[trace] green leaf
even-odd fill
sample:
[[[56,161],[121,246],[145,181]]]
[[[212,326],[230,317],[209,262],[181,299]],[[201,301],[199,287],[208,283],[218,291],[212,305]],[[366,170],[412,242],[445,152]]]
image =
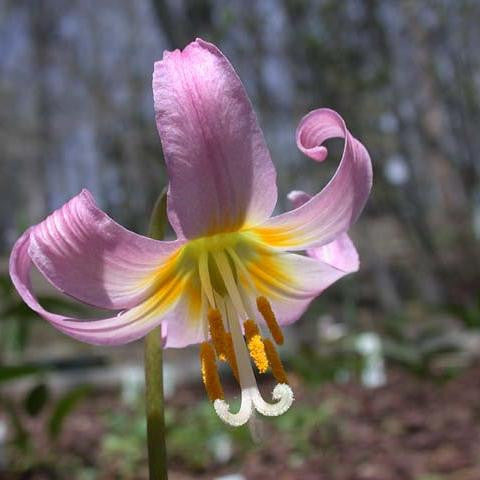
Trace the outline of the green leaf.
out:
[[[21,319],[14,317],[2,317],[4,321],[0,323],[0,347],[7,357],[9,351],[17,355],[23,352],[27,344],[29,338],[31,323],[30,319],[25,318]]]
[[[0,276],[0,291],[2,291],[4,293],[8,293],[10,292],[12,288],[12,284],[8,276],[4,274],[3,274],[1,275]]]
[[[30,416],[35,416],[39,414],[42,410],[46,404],[49,398],[49,390],[46,384],[41,383],[36,385],[30,390],[26,396],[24,404],[25,409]]]
[[[159,239],[159,240],[164,238],[166,229],[168,224],[167,215],[166,205],[167,201],[167,190],[165,187],[157,199],[155,204],[150,218],[149,233],[150,238]]]
[[[0,398],[0,405],[3,405],[4,410],[9,417],[13,435],[12,436],[12,443],[17,446],[21,450],[25,452],[29,444],[30,438],[29,432],[24,428],[21,418],[18,414],[12,401],[8,399],[4,398]]]
[[[8,381],[17,379],[26,376],[39,373],[44,369],[40,367],[32,365],[13,365],[7,366],[3,365],[5,366],[0,366],[0,384]]]
[[[92,389],[91,385],[80,385],[70,390],[60,398],[55,406],[49,421],[48,428],[49,435],[52,439],[56,439],[61,431],[64,422],[66,418],[73,410],[77,405],[77,404],[91,393]]]
[[[8,306],[2,312],[2,318],[16,317],[19,318],[28,318],[34,316],[35,314],[25,303],[18,301],[10,302]]]

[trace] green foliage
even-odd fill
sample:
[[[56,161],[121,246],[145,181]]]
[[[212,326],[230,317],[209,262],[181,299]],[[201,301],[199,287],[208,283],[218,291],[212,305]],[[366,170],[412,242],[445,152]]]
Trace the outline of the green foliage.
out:
[[[319,441],[323,445],[329,445],[332,438],[336,436],[338,429],[334,415],[333,405],[330,403],[323,404],[314,406],[298,404],[287,413],[275,419],[275,427],[285,435],[285,439],[290,445],[292,458],[306,458],[317,453]],[[312,437],[318,435],[322,437],[313,444]]]
[[[54,441],[60,433],[65,420],[78,404],[81,401],[87,397],[91,392],[93,388],[89,385],[79,385],[66,392],[63,396],[60,397],[54,407],[48,423],[48,431],[50,436]]]
[[[33,386],[27,394],[24,401],[24,410],[31,416],[37,416],[41,412],[48,401],[50,396],[50,392],[48,386],[44,383],[40,383]]]
[[[452,335],[451,326],[440,321],[438,313],[422,312],[420,319],[415,315],[398,315],[384,318],[384,334],[382,338],[383,352],[387,359],[394,364],[405,368],[416,375],[427,377],[448,378],[455,373],[455,368],[435,368],[441,360],[451,355],[462,354],[462,343]]]
[[[31,323],[33,319],[38,319],[38,315],[29,308],[21,299],[16,292],[7,274],[0,274],[0,379],[2,378],[2,371],[4,367],[1,364],[7,358],[16,358],[21,356],[29,342],[30,337]],[[49,295],[39,295],[39,302],[48,310],[56,311],[61,314],[80,314],[85,311],[82,306],[61,298]]]
[[[29,320],[32,316],[32,312],[20,299],[14,290],[9,277],[5,274],[0,274],[0,290],[1,294],[0,311],[0,358],[10,352],[20,352],[24,349],[28,339],[29,331]]]
[[[215,455],[216,444],[215,439],[232,442],[237,451],[244,451],[251,445],[251,441],[248,429],[244,428],[239,429],[226,427],[218,418],[209,402],[203,401],[192,409],[171,411],[167,419],[168,438],[169,452],[180,461],[188,464],[195,470],[205,469],[209,464],[217,463]],[[198,447],[204,442],[204,448]]]
[[[149,231],[149,237],[160,240],[164,238],[168,226],[167,211],[167,190],[168,189],[164,188],[158,197],[156,201],[150,218]]]
[[[43,368],[35,365],[24,364],[22,365],[0,365],[0,385],[2,383],[19,379],[22,377],[28,376],[39,373],[43,370]]]
[[[315,346],[305,344],[301,346],[300,350],[293,355],[287,358],[286,364],[289,370],[294,372],[299,375],[307,382],[312,385],[321,384],[326,382],[337,381],[351,377],[358,377],[363,367],[363,362],[362,358],[355,349],[353,343],[353,336],[348,336],[334,342],[327,342],[319,344]]]
[[[11,440],[11,445],[21,451],[22,453],[26,451],[29,445],[30,439],[28,432],[24,426],[22,421],[16,409],[13,401],[7,398],[0,397],[0,404],[3,408],[4,411],[8,416],[13,433]]]
[[[461,304],[453,305],[449,307],[449,311],[456,316],[461,319],[467,328],[476,329],[480,329],[480,293],[479,293],[476,300],[473,304]]]
[[[292,462],[317,454],[312,444],[329,446],[338,436],[338,425],[333,402],[313,406],[298,404],[284,415],[268,421],[263,425],[268,433],[259,445],[255,444],[248,427],[236,428],[228,427],[220,421],[209,402],[203,401],[187,408],[169,406],[166,410],[166,420],[169,461],[191,471],[202,472],[243,457],[249,451],[254,448],[267,448],[271,438],[288,445]],[[102,441],[101,453],[102,463],[110,464],[115,461],[115,470],[120,477],[129,478],[145,464],[146,458],[145,446],[146,430],[142,401],[135,408],[128,412],[107,413],[106,422],[106,434]]]
[[[204,470],[209,466],[219,462],[216,456],[217,440],[231,443],[236,453],[246,451],[252,444],[248,430],[244,428],[238,429],[228,428],[217,417],[210,403],[205,401],[186,409],[170,408],[165,409],[168,444],[168,453],[170,461],[179,463],[189,469],[200,471]],[[102,442],[102,455],[105,462],[114,461],[119,462],[116,466],[117,472],[127,478],[131,476],[146,460],[145,442],[146,434],[146,428],[143,407],[143,402],[139,402],[137,408],[128,414],[124,412],[111,414],[107,418],[107,432]]]
[[[92,386],[86,385],[77,386],[69,390],[56,400],[52,399],[48,383],[40,382],[35,384],[27,392],[22,402],[17,402],[4,395],[0,396],[0,405],[6,414],[13,433],[10,440],[10,447],[22,453],[22,458],[37,458],[35,453],[37,446],[32,443],[29,429],[27,427],[26,416],[36,417],[44,414],[44,424],[51,441],[55,441],[61,432],[65,421],[82,400],[86,398],[92,390]]]
[[[48,384],[48,372],[60,369],[64,366],[61,362],[32,363],[6,363],[6,358],[10,362],[14,359],[20,358],[28,344],[30,337],[31,320],[37,318],[36,314],[22,301],[15,291],[9,277],[3,273],[0,277],[0,291],[1,295],[0,312],[0,385],[5,386],[9,383],[24,379],[32,380],[32,385],[21,402],[11,399],[5,393],[0,394],[0,403],[7,416],[13,432],[11,446],[25,453],[35,447],[31,443],[29,430],[25,427],[25,416],[35,417],[43,413],[52,401]],[[49,434],[53,440],[58,436],[65,420],[74,408],[90,391],[90,386],[80,386],[66,392],[52,407],[51,413],[47,420]],[[49,296],[40,296],[39,300],[46,308],[63,313],[81,312],[82,308],[60,298]]]

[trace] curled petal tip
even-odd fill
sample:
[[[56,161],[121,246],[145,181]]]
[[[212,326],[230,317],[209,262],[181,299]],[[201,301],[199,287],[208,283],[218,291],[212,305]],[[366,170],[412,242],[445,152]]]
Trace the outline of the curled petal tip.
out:
[[[313,160],[320,161],[326,158],[327,151],[322,143],[332,138],[344,138],[344,147],[341,160],[335,174],[325,187],[309,201],[295,209],[268,220],[262,225],[262,229],[282,229],[285,241],[280,246],[287,249],[301,250],[328,244],[341,234],[347,231],[357,219],[367,200],[372,186],[372,167],[370,157],[365,147],[351,135],[340,115],[329,109],[317,109],[306,115],[300,122],[296,135],[298,148]],[[298,194],[294,194],[294,200],[298,200]],[[291,236],[289,241],[285,232]]]
[[[306,154],[315,161],[319,162],[323,162],[328,156],[328,150],[325,146],[306,147],[300,143],[299,142],[299,147],[302,152]]]

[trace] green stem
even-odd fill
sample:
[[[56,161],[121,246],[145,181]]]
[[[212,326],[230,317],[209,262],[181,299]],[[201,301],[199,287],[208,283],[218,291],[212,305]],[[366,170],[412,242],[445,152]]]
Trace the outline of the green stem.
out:
[[[166,480],[168,477],[166,451],[166,438],[164,414],[163,378],[162,359],[161,328],[160,325],[146,335],[145,340],[145,365],[146,399],[147,435],[149,467],[149,476],[150,480]]]
[[[166,436],[164,414],[163,371],[163,353],[161,327],[160,325],[146,335],[144,352],[145,374],[147,436],[149,467],[149,480],[168,480],[166,447]],[[166,195],[165,191],[159,196],[152,213],[149,230],[149,236],[156,239],[160,239],[164,237],[166,222]]]

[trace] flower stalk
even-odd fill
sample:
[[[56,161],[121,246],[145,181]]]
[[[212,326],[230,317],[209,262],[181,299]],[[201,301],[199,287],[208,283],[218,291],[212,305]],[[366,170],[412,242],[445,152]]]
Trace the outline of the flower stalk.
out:
[[[166,447],[166,435],[164,413],[163,368],[163,352],[161,324],[147,334],[145,338],[144,349],[145,390],[147,432],[149,475],[149,480],[164,480],[168,479]],[[164,190],[158,198],[153,210],[150,221],[149,232],[150,237],[159,240],[164,239],[166,224],[166,190]]]

